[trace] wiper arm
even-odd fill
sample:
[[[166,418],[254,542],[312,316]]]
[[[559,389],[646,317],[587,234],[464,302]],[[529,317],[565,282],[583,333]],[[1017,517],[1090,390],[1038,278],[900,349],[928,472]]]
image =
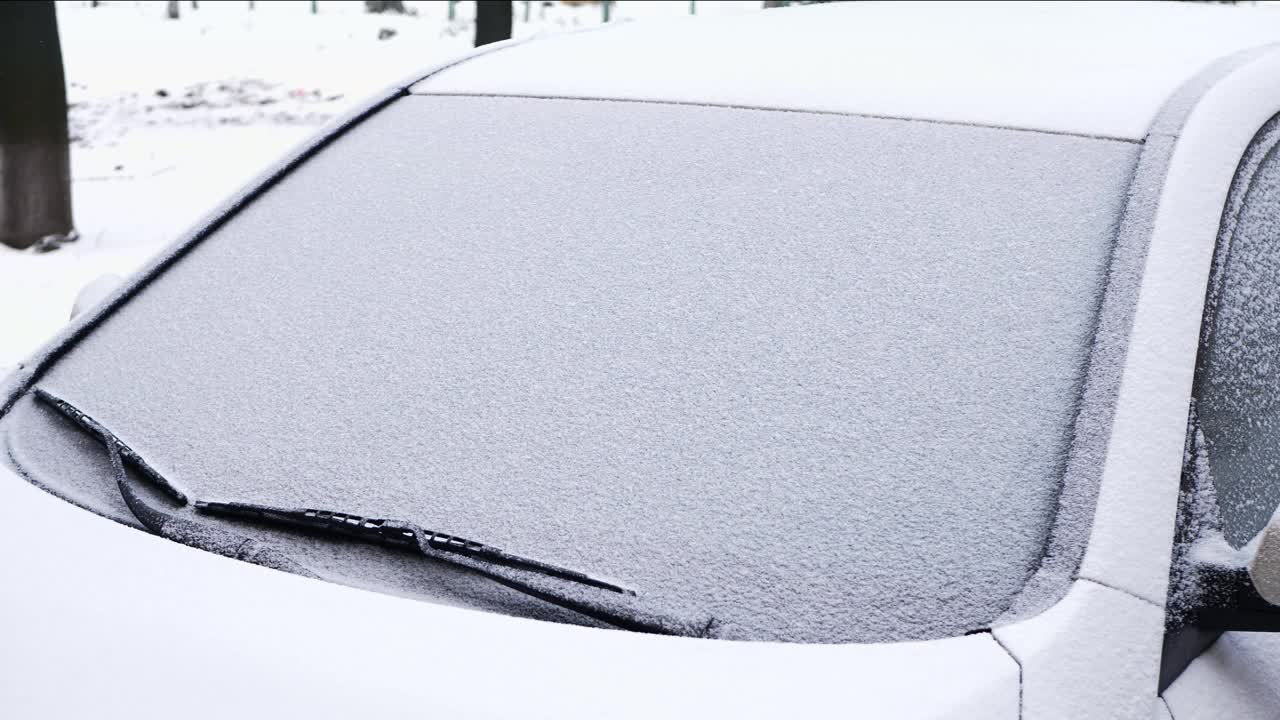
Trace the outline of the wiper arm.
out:
[[[170,511],[152,502],[125,469],[126,461],[143,473],[151,482],[180,508],[189,505],[187,495],[169,482],[122,441],[95,420],[66,401],[40,388],[35,388],[35,395],[103,443],[107,449],[119,492],[133,516],[150,532],[175,542],[235,559],[309,577],[320,577],[277,549],[254,539],[238,535],[221,528],[197,522]]]
[[[179,543],[272,568],[316,578],[321,577],[272,546],[179,514],[193,504],[198,513],[346,536],[379,545],[415,551],[428,558],[461,567],[517,591],[623,629],[651,633],[699,637],[714,637],[715,618],[699,614],[689,617],[651,609],[631,590],[577,571],[513,554],[489,545],[425,529],[411,523],[311,509],[286,509],[235,502],[189,502],[188,497],[97,421],[64,400],[43,389],[35,388],[35,395],[102,442],[108,451],[118,488],[131,513],[151,532]],[[178,506],[178,513],[152,502],[124,468],[128,461]]]
[[[188,501],[187,495],[172,484],[139,456],[127,445],[105,429],[101,424],[66,401],[37,386],[34,390],[36,397],[50,405],[91,435],[101,441],[109,451],[119,455],[122,459],[128,461],[168,496],[180,504],[185,505]]]

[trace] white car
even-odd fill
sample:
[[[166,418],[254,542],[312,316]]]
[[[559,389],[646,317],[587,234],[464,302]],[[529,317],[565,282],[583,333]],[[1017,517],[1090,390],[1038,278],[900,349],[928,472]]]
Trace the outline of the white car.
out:
[[[1280,645],[1272,600],[1280,600],[1280,477],[1280,155],[1280,11],[1180,4],[847,4],[766,11],[727,19],[627,24],[488,46],[389,89],[252,184],[0,382],[0,714],[10,718],[479,717],[1280,718]]]

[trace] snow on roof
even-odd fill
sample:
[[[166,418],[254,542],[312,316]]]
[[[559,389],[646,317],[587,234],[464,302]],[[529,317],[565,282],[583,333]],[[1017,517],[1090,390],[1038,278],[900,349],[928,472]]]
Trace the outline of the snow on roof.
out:
[[[1280,8],[1208,7],[1190,3],[865,3],[859,2],[772,10],[734,17],[622,23],[595,31],[558,34],[470,59],[414,85],[413,92],[552,96],[698,103],[865,114],[1011,127],[1141,140],[1163,102],[1184,82],[1213,61],[1243,49],[1280,41]]]

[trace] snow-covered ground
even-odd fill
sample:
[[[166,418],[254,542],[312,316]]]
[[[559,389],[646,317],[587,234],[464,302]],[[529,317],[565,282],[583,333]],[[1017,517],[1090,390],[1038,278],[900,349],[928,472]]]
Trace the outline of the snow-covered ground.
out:
[[[165,18],[165,2],[105,2],[93,9],[88,2],[58,2],[58,18],[68,89],[75,223],[83,239],[49,254],[0,250],[0,370],[27,356],[65,322],[78,289],[103,273],[128,274],[232,192],[335,115],[387,84],[470,48],[474,30],[474,2],[459,2],[450,21],[447,2],[408,2],[412,15],[365,14],[362,3],[324,0],[312,15],[310,1],[244,2],[182,2],[179,20]],[[515,2],[515,37],[601,23],[601,6],[534,3]],[[612,5],[612,21],[637,21],[688,14],[690,3],[623,1]],[[762,6],[757,0],[695,3],[699,15],[753,12]]]

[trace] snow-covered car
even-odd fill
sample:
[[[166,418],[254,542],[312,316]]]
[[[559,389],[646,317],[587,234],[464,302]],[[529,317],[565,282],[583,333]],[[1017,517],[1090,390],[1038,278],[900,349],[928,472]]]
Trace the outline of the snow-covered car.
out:
[[[1280,13],[1179,4],[852,4],[767,11],[726,19],[621,25],[488,46],[387,90],[246,188],[0,382],[0,647],[0,711],[7,717],[490,717],[1273,718],[1280,715],[1277,531],[1280,412],[1280,46]]]

